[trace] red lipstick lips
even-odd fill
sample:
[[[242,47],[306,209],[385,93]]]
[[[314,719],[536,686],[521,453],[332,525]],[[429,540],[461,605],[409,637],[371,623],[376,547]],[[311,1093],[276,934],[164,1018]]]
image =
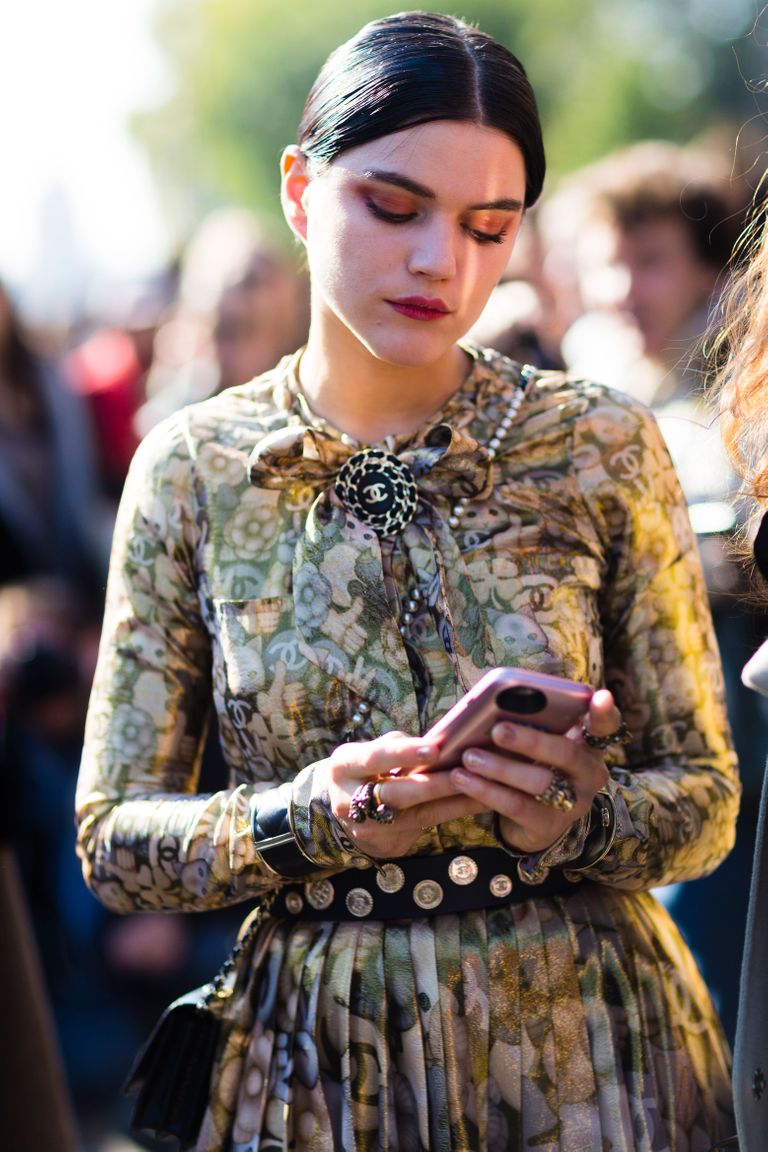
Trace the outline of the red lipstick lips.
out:
[[[428,321],[438,320],[450,314],[450,310],[440,298],[427,298],[419,296],[394,299],[387,301],[393,309],[399,313],[415,320]]]

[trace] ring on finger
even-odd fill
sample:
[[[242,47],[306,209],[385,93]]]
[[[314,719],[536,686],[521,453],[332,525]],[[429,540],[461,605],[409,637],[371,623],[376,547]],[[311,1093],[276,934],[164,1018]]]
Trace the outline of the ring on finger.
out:
[[[576,800],[575,791],[570,781],[557,769],[552,769],[552,779],[544,790],[534,796],[535,800],[546,807],[550,807],[563,812],[568,812],[574,807]]]
[[[610,745],[623,745],[629,743],[632,738],[632,734],[625,721],[622,720],[618,727],[610,734],[603,736],[598,736],[592,732],[586,725],[582,726],[581,733],[583,739],[590,747],[599,749],[605,751]]]
[[[349,820],[355,823],[362,823],[369,817],[373,790],[373,784],[370,782],[365,782],[356,788],[350,800],[348,815]]]
[[[390,823],[394,820],[396,813],[392,806],[382,801],[380,791],[380,783],[368,781],[358,786],[350,799],[349,810],[349,819],[355,823],[363,823],[367,818],[375,822]]]
[[[387,823],[391,823],[395,819],[396,811],[393,807],[382,800],[380,791],[381,787],[381,782],[376,782],[373,786],[371,792],[371,809],[368,813],[369,817],[376,822]]]

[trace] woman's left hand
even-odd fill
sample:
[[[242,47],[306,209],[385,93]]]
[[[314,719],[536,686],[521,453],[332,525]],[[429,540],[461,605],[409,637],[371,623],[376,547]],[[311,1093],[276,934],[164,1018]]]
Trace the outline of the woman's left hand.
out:
[[[588,745],[581,736],[581,725],[565,735],[550,734],[524,725],[499,722],[492,731],[494,749],[471,749],[464,753],[462,766],[450,771],[454,787],[500,815],[502,834],[507,845],[522,854],[540,852],[555,843],[570,826],[590,810],[595,794],[607,783],[609,775],[601,751]],[[609,690],[600,690],[594,693],[584,724],[595,737],[609,736],[619,730],[621,715]],[[564,786],[572,806],[565,810],[537,798],[559,784]]]

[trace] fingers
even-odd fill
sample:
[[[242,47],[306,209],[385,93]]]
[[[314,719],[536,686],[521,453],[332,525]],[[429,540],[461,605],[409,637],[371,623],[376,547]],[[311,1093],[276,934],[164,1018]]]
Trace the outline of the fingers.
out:
[[[586,722],[589,730],[596,736],[607,736],[616,731],[620,725],[622,718],[619,710],[610,691],[606,689],[602,689],[595,692],[591,700]]]
[[[425,771],[437,758],[437,750],[418,738],[411,738],[399,733],[391,733],[369,742],[349,743],[336,748],[327,763],[328,792],[332,810],[348,837],[360,851],[374,858],[393,858],[407,853],[426,828],[452,820],[474,815],[483,810],[482,803],[455,787],[447,771]]]
[[[594,796],[608,782],[608,771],[601,752],[588,746],[581,738],[542,732],[531,727],[505,722],[496,725],[492,731],[494,747],[490,749],[470,749],[462,757],[462,766],[450,772],[457,787],[511,824],[510,842],[525,852],[540,851],[556,841],[570,825],[590,810]],[[606,727],[616,710],[609,692],[598,703],[597,712]]]
[[[469,749],[464,753],[461,766],[450,771],[431,771],[439,754],[428,738],[413,738],[397,731],[368,742],[340,745],[328,760],[331,807],[361,850],[373,856],[392,856],[405,854],[426,827],[490,810],[513,824],[516,831],[514,842],[526,851],[540,850],[556,840],[570,825],[590,809],[594,795],[607,784],[609,776],[603,754],[609,744],[626,742],[626,729],[610,690],[595,691],[583,723],[564,736],[505,721],[494,726],[492,733],[494,744],[490,749]],[[350,820],[350,802],[357,792],[357,810],[364,811],[363,819]],[[381,805],[390,822],[384,824],[379,809]],[[362,784],[376,785],[369,796]]]
[[[338,746],[330,758],[336,776],[347,774],[359,781],[386,776],[396,771],[417,771],[430,766],[438,758],[435,746],[395,731],[368,742],[352,742]]]
[[[482,758],[471,758],[467,765],[450,771],[454,786],[464,791],[487,808],[512,818],[529,820],[539,829],[550,828],[552,811],[567,814],[567,819],[560,830],[589,810],[594,795],[605,782],[602,773],[595,775],[566,773],[559,769],[537,765],[525,765],[483,754]]]
[[[495,748],[486,750],[471,750],[463,756],[464,766],[476,771],[476,765],[485,764],[492,774],[502,771],[504,763],[509,766],[509,784],[535,795],[548,785],[552,768],[560,769],[577,784],[582,784],[589,790],[596,791],[606,783],[607,773],[602,756],[589,747],[581,740],[553,733],[543,732],[527,725],[509,723],[505,721],[494,726],[491,734]]]

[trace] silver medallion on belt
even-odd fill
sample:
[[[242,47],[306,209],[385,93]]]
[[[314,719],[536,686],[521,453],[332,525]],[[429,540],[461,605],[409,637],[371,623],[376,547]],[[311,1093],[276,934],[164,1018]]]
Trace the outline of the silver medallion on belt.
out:
[[[292,915],[297,915],[302,911],[304,904],[302,897],[298,892],[290,891],[285,894],[285,906],[288,913]]]
[[[430,910],[438,906],[442,903],[444,896],[442,887],[437,881],[429,880],[422,880],[414,886],[413,893],[413,899],[417,906],[425,910]]]
[[[329,908],[333,901],[335,893],[333,885],[330,881],[326,879],[316,881],[305,884],[305,895],[308,903],[316,910],[320,911]]]
[[[489,890],[493,896],[501,898],[508,896],[511,892],[513,888],[513,883],[511,878],[505,874],[497,874],[491,880],[489,884]]]
[[[389,862],[378,867],[376,873],[376,883],[381,890],[386,893],[394,893],[399,891],[403,886],[405,882],[405,874],[403,869],[399,865]]]
[[[458,885],[467,885],[473,882],[477,877],[479,871],[478,864],[470,856],[464,855],[460,855],[453,858],[448,867],[449,876],[454,883]]]
[[[357,887],[350,890],[347,895],[345,900],[346,906],[351,915],[360,918],[370,915],[374,905],[373,895],[364,888]]]

